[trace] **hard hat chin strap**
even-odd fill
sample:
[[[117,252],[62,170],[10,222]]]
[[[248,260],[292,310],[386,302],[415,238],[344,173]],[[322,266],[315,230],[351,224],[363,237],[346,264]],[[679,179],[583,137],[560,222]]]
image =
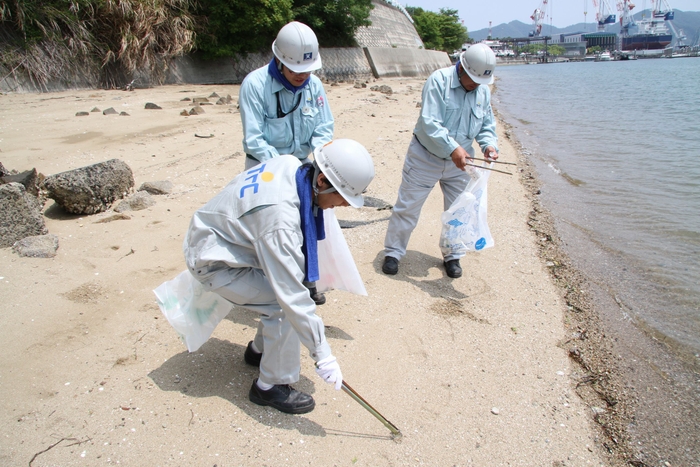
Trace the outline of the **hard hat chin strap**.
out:
[[[313,190],[316,195],[337,192],[336,188],[332,186],[329,188],[319,192],[318,185],[318,176],[321,172],[316,161],[313,161],[314,169],[313,182],[312,184]]]
[[[322,194],[332,193],[337,191],[333,186],[323,191],[319,191],[318,186],[318,176],[321,172],[316,161],[313,162],[314,169],[312,185],[312,188],[315,195],[313,201],[313,215],[317,217],[319,207],[317,203],[317,195]]]

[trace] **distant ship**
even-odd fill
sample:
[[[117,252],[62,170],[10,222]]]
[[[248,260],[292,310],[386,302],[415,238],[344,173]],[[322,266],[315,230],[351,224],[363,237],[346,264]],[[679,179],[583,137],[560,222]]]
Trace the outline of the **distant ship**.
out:
[[[665,0],[655,0],[655,4],[652,12],[651,18],[635,21],[632,16],[631,11],[635,6],[630,0],[623,0],[622,5],[622,14],[620,18],[621,30],[621,50],[625,51],[644,50],[658,50],[663,49],[671,44],[673,37],[666,25],[666,21],[670,21],[674,19],[674,13]]]

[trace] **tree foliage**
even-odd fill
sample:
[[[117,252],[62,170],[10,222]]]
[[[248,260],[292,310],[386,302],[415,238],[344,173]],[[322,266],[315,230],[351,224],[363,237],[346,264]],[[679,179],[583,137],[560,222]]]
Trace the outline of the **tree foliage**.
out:
[[[308,25],[313,29],[322,47],[347,46],[355,45],[354,36],[358,27],[370,25],[369,16],[372,5],[371,0],[342,0],[326,1],[304,0],[200,0],[197,14],[199,21],[197,48],[207,57],[233,56],[237,54],[269,50],[280,28],[289,21],[296,20]]]
[[[548,45],[546,48],[544,43],[532,43],[521,46],[517,48],[517,52],[521,54],[529,54],[533,55],[540,54],[545,52],[549,55],[554,56],[559,56],[563,55],[567,50],[563,47],[555,44],[553,45]]]
[[[562,56],[566,52],[565,48],[559,45],[552,45],[548,46],[547,51],[550,55],[555,56]]]
[[[460,50],[463,44],[469,40],[467,30],[461,23],[458,16],[457,11],[453,9],[441,8],[439,13],[424,10],[419,7],[409,7],[405,8],[413,19],[417,31],[427,49],[439,50],[451,53],[456,50]]]
[[[280,28],[293,19],[292,0],[200,0],[196,11],[198,20],[198,36],[196,47],[206,58],[228,57],[243,53],[269,50]]]
[[[325,47],[339,47],[356,45],[354,37],[358,27],[369,26],[371,23],[369,19],[370,12],[373,7],[371,0],[344,0],[326,1],[304,0],[294,0],[293,10],[294,14],[294,19],[308,25],[314,30],[321,45]]]

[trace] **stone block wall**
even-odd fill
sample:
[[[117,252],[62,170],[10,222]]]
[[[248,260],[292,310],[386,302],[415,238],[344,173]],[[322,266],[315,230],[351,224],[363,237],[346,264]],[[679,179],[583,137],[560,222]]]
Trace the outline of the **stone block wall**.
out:
[[[410,19],[399,9],[380,0],[373,0],[374,9],[370,13],[371,26],[359,28],[356,33],[355,38],[361,47],[406,48],[412,48],[416,49],[423,48],[424,45]]]

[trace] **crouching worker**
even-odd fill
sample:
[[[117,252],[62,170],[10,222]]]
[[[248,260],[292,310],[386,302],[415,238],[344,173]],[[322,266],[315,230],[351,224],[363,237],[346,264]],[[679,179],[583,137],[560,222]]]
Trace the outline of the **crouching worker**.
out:
[[[230,182],[226,188],[195,213],[191,221],[183,246],[188,269],[203,285],[205,289],[213,291],[234,304],[260,313],[260,320],[254,340],[248,343],[244,356],[245,362],[260,368],[259,376],[253,383],[249,393],[250,400],[259,405],[273,407],[283,412],[297,414],[310,412],[316,406],[312,397],[291,387],[300,377],[300,342],[307,348],[317,367],[316,371],[322,379],[340,389],[342,384],[341,370],[326,339],[322,320],[316,313],[316,306],[303,282],[318,280],[317,241],[324,238],[323,210],[343,206],[361,207],[364,203],[362,194],[375,175],[372,157],[361,144],[353,140],[338,139],[314,150],[314,163],[302,164],[296,156],[284,155],[266,161],[245,171]]]

